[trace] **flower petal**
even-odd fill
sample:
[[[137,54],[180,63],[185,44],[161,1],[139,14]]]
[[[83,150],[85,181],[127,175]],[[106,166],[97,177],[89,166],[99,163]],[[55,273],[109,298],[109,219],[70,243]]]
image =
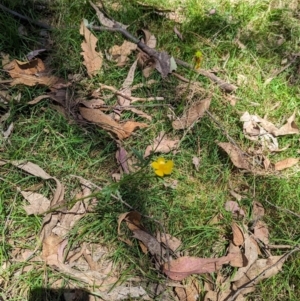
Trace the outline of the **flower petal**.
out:
[[[155,161],[151,163],[151,166],[155,169],[159,169],[160,168],[160,164],[156,161]]]
[[[156,171],[155,169],[155,174],[161,177],[165,176],[164,175],[164,174],[163,170],[159,169],[157,169]]]
[[[168,161],[167,161],[163,167],[163,173],[167,175],[171,174],[174,164],[175,163],[171,160],[170,160]]]

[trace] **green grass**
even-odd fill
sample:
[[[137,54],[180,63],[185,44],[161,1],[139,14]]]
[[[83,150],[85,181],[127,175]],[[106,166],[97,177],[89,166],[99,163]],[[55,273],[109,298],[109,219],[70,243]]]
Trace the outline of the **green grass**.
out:
[[[222,130],[207,114],[185,136],[178,153],[164,156],[175,161],[175,168],[170,176],[162,179],[155,176],[149,165],[158,155],[137,162],[143,167],[136,174],[124,176],[120,183],[113,182],[111,176],[118,168],[115,158],[116,144],[105,131],[93,125],[70,122],[54,109],[51,100],[44,100],[32,107],[26,103],[45,92],[43,88],[19,86],[13,88],[1,85],[1,89],[7,89],[12,96],[21,93],[21,101],[12,100],[0,113],[10,110],[10,118],[1,125],[4,129],[14,121],[14,130],[8,142],[1,139],[0,159],[27,160],[35,163],[62,182],[66,189],[66,201],[71,203],[80,184],[71,175],[82,176],[104,189],[94,194],[98,202],[95,212],[89,213],[69,233],[69,248],[80,246],[83,242],[100,243],[107,247],[121,283],[139,276],[144,287],[152,283],[165,283],[165,277],[155,269],[149,256],[142,253],[136,240],[131,247],[118,240],[117,221],[119,214],[131,210],[111,195],[119,193],[124,201],[144,215],[143,224],[154,234],[162,228],[153,219],[162,222],[167,232],[182,240],[181,252],[200,257],[222,256],[226,253],[227,241],[222,237],[230,237],[232,217],[224,208],[224,203],[232,198],[230,194],[231,187],[240,189],[246,197],[240,203],[247,212],[246,221],[250,220],[251,201],[257,200],[265,206],[266,214],[264,219],[269,227],[271,244],[299,245],[300,235],[297,218],[266,203],[266,199],[278,206],[298,213],[300,209],[299,167],[292,168],[278,174],[270,173],[265,176],[242,173],[234,167],[226,154],[218,148],[216,141],[227,141],[224,130],[245,150],[255,144],[244,137],[240,117],[245,110],[262,117],[266,114],[275,125],[282,126],[295,110],[299,115],[299,58],[288,68],[279,74],[266,86],[265,81],[272,76],[274,70],[280,70],[284,59],[291,60],[291,55],[299,52],[299,5],[294,1],[235,1],[223,0],[216,3],[208,0],[166,1],[143,1],[146,5],[164,9],[183,8],[184,22],[179,24],[155,13],[153,8],[140,6],[137,1],[123,0],[118,11],[108,0],[106,6],[108,15],[122,23],[129,24],[128,31],[135,35],[138,29],[147,28],[157,37],[157,49],[167,51],[174,56],[192,63],[195,52],[199,49],[204,54],[203,69],[219,69],[218,77],[235,84],[242,75],[246,79],[235,93],[239,100],[233,108],[219,89],[206,78],[179,67],[177,72],[201,83],[204,90],[211,92],[213,96],[210,112],[222,125]],[[0,167],[0,295],[11,300],[25,300],[30,290],[40,287],[48,287],[62,276],[64,281],[62,285],[66,287],[74,281],[40,262],[36,262],[33,270],[22,272],[30,264],[13,261],[18,255],[15,250],[36,249],[42,216],[27,216],[23,208],[24,200],[15,188],[23,189],[43,183],[39,192],[49,197],[54,186],[9,165]],[[50,46],[44,58],[55,74],[67,79],[68,75],[79,74],[85,78],[71,87],[80,97],[86,97],[102,83],[120,88],[127,75],[130,63],[121,69],[105,59],[102,72],[92,79],[88,79],[81,57],[79,23],[85,18],[98,24],[93,8],[85,1],[56,0],[46,5],[47,9],[37,10],[34,2],[4,1],[4,5],[34,19],[41,19],[55,27],[50,33]],[[154,118],[148,127],[124,141],[124,146],[130,155],[143,154],[148,144],[163,130],[171,137],[180,139],[183,133],[172,129],[167,105],[172,104],[172,110],[179,114],[185,109],[186,99],[175,91],[179,81],[171,76],[163,81],[155,71],[150,78],[158,82],[150,87],[143,87],[133,92],[136,96],[164,96],[163,106],[139,107]],[[0,31],[0,50],[22,61],[28,52],[41,47],[39,29],[4,13],[0,13],[0,23],[5,25],[5,31]],[[296,253],[284,265],[282,272],[258,285],[256,292],[250,295],[247,300],[299,300],[299,257]],[[280,147],[291,146],[281,153],[265,153],[273,163],[285,158],[299,156],[299,135],[278,138]],[[108,32],[94,32],[99,37],[98,48],[103,52],[116,44],[121,45],[124,39],[121,34]],[[200,152],[199,172],[193,167],[192,158]],[[221,212],[224,217],[220,224],[211,224],[211,219]],[[27,28],[28,36],[20,36],[17,31],[21,23]],[[137,70],[134,83],[145,82],[140,70]],[[173,31],[175,25],[184,37],[184,41],[179,40]],[[174,180],[178,181],[176,189],[164,186]],[[145,121],[127,112],[122,115],[140,121]],[[247,48],[241,49],[235,41],[236,37]],[[7,261],[11,263],[5,271],[1,268]],[[131,234],[122,225],[122,229],[130,239]],[[276,110],[270,110],[278,101],[280,105]],[[1,80],[7,75],[1,71]],[[213,8],[217,11],[213,14],[209,13]],[[114,97],[108,103],[116,102]]]

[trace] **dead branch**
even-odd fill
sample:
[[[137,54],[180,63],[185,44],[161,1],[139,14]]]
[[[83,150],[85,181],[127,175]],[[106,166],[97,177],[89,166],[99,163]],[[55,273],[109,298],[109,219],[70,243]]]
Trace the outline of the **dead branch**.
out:
[[[0,8],[4,11],[9,13],[17,17],[30,23],[38,26],[45,29],[49,30],[54,29],[51,26],[42,22],[36,21],[30,18],[8,8],[1,4],[0,3]]]
[[[98,31],[108,31],[119,32],[134,43],[144,52],[150,56],[161,62],[162,62],[162,57],[167,54],[164,52],[160,52],[148,46],[135,37],[124,28],[119,25],[116,21],[112,20],[113,26],[114,27],[88,25],[87,27],[93,30]],[[221,79],[212,73],[208,71],[203,69],[195,70],[193,66],[179,59],[175,59],[176,63],[179,65],[192,70],[197,73],[202,75],[208,78],[218,85],[220,89],[224,90],[227,92],[231,92],[237,89],[236,86],[226,82]],[[96,11],[97,15],[99,15],[99,10],[90,0],[90,3]],[[98,16],[99,22],[102,19]]]

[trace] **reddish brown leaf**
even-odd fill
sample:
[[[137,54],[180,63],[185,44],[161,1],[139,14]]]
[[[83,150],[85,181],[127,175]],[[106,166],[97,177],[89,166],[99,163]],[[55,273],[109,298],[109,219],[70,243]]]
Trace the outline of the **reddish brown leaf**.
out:
[[[232,259],[232,255],[228,255],[223,257],[217,258],[204,258],[192,257],[184,256],[170,262],[165,263],[163,267],[163,271],[170,279],[180,281],[192,274],[196,274],[211,273],[216,271],[220,269],[222,265],[228,263]]]

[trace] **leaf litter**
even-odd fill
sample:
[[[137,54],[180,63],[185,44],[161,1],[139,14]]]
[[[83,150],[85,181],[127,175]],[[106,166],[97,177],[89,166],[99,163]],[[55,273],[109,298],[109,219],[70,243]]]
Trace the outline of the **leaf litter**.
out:
[[[132,246],[132,238],[137,238],[143,251],[156,259],[155,268],[170,279],[177,281],[188,280],[183,287],[177,286],[174,290],[180,300],[196,301],[200,293],[200,283],[193,278],[192,274],[217,273],[217,286],[205,283],[206,291],[205,300],[229,300],[228,297],[237,294],[239,300],[244,300],[247,293],[254,291],[257,281],[273,276],[279,272],[285,260],[285,256],[272,256],[260,258],[265,253],[260,250],[269,244],[269,231],[267,225],[261,220],[265,214],[263,206],[258,202],[253,203],[252,217],[254,221],[251,226],[243,224],[246,214],[237,201],[227,201],[224,208],[239,220],[231,225],[232,238],[228,240],[228,249],[224,256],[213,258],[204,258],[182,255],[178,250],[182,244],[180,240],[167,233],[159,233],[155,236],[142,225],[143,216],[136,211],[127,212],[119,217],[118,226],[119,239]],[[112,262],[106,261],[107,269],[100,272],[99,263],[92,255],[89,245],[84,245],[79,249],[71,249],[67,251],[68,234],[74,226],[97,201],[91,195],[93,186],[87,180],[81,179],[81,188],[69,209],[64,206],[65,199],[64,188],[59,180],[49,175],[37,165],[31,162],[13,161],[0,161],[0,166],[8,163],[44,180],[55,181],[57,187],[51,200],[39,193],[32,191],[19,191],[30,204],[23,207],[28,214],[44,215],[43,224],[40,238],[42,242],[42,258],[46,264],[55,266],[55,268],[90,285],[99,285],[106,300],[122,300],[128,297],[150,299],[141,287],[113,286],[118,280],[118,276],[112,274]],[[172,57],[163,51],[153,58],[140,49],[137,58],[120,89],[109,87],[117,96],[117,102],[113,109],[115,115],[102,113],[108,108],[102,98],[80,101],[79,112],[84,119],[96,124],[114,135],[120,140],[130,137],[137,128],[146,128],[147,124],[129,120],[121,122],[122,110],[130,110],[134,113],[151,121],[151,116],[130,106],[136,101],[147,100],[131,96],[132,86],[135,69],[138,64],[142,66],[145,78],[156,68],[163,78],[169,75],[176,66],[172,66]],[[258,140],[271,151],[280,151],[276,137],[300,133],[295,121],[295,112],[282,127],[278,127],[264,119],[246,112],[241,119],[244,123],[244,132],[246,137],[254,141]],[[10,84],[45,85],[52,88],[52,93],[58,93],[61,88],[66,88],[59,85],[59,79],[50,75],[39,58],[33,58],[39,54],[39,50],[31,53],[30,62],[13,61],[6,64],[7,70],[13,79]],[[80,31],[84,38],[82,45],[84,64],[90,77],[95,76],[101,69],[103,61],[102,53],[96,51],[97,38],[88,30],[86,22],[82,22]],[[172,125],[175,130],[188,129],[201,118],[210,107],[211,96],[192,102],[193,93],[188,93],[189,100],[182,116],[173,121]],[[218,145],[228,154],[233,164],[240,169],[253,172],[253,167],[249,162],[246,155],[233,143],[219,143]],[[177,149],[179,140],[168,139],[164,132],[160,132],[151,145],[147,147],[144,157],[148,157],[153,152],[167,153]],[[129,57],[137,49],[136,45],[125,40],[121,47],[114,46],[109,52],[120,67],[126,65]],[[120,144],[115,157],[123,173],[129,173],[128,155],[123,145]],[[96,5],[90,2],[94,8],[102,25],[112,28],[116,26],[126,27],[105,17]],[[297,164],[299,159],[289,158],[275,163],[274,169],[279,171]],[[232,279],[223,277],[220,272],[223,265],[230,265],[237,268],[237,272]],[[145,44],[153,50],[156,46],[156,37],[144,29]],[[123,220],[134,235],[129,239],[120,231]],[[83,272],[73,267],[80,261],[84,263],[87,270]],[[30,104],[34,104],[50,96],[46,94],[34,99]],[[192,161],[198,171],[199,165],[199,158],[195,156]],[[62,90],[62,99],[57,102],[64,103],[66,92]],[[265,170],[270,165],[264,157]],[[100,250],[107,252],[103,246],[97,245]],[[180,37],[180,32],[176,29],[176,34]],[[52,99],[59,99],[57,94]]]

